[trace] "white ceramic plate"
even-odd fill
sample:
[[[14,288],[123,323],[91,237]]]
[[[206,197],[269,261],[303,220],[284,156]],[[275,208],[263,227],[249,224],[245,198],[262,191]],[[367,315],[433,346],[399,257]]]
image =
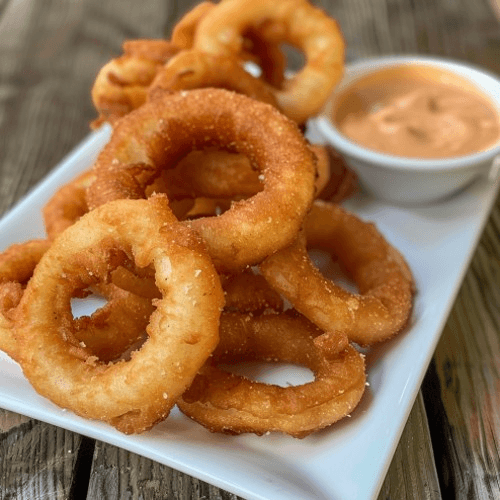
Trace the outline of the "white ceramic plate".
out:
[[[150,431],[138,436],[125,436],[107,425],[84,420],[58,408],[37,394],[23,376],[19,366],[0,352],[0,406],[7,409],[113,444],[170,466],[248,499],[271,500],[369,499],[376,498],[418,390],[498,190],[499,182],[481,179],[449,200],[428,207],[410,208],[395,207],[361,194],[345,206],[367,220],[374,220],[382,232],[406,257],[415,275],[418,289],[411,326],[394,340],[376,348],[367,356],[369,384],[365,397],[352,416],[325,430],[302,440],[279,435],[231,437],[211,434],[175,410],[167,420]],[[90,166],[109,135],[109,129],[105,128],[93,134],[56,168],[52,174],[13,209],[0,223],[1,247],[44,235],[40,209],[59,186]]]

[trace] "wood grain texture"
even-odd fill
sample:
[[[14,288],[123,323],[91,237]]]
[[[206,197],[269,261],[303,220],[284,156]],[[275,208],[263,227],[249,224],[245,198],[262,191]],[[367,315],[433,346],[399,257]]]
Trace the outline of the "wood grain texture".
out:
[[[48,425],[38,421],[22,418],[18,424],[0,434],[0,499],[24,499],[29,500],[47,498],[61,500],[68,498],[74,478],[75,464],[78,449],[82,440],[81,436],[63,429]]]
[[[379,494],[378,500],[390,500],[412,498],[426,500],[437,500],[442,498],[440,489],[438,476],[434,464],[432,444],[429,439],[429,429],[422,394],[420,393],[411,412],[397,448],[388,473]]]
[[[0,0],[0,213],[9,208],[52,169],[88,132],[88,124],[95,116],[89,92],[97,71],[106,61],[119,54],[123,39],[168,36],[172,26],[195,1],[149,0],[138,2],[131,0]],[[425,409],[420,396],[413,409],[381,491],[379,499],[455,498],[494,498],[500,496],[498,391],[500,348],[500,202],[496,204],[447,325],[423,389]],[[82,493],[89,499],[159,498],[234,500],[238,497],[132,453],[2,410],[0,414],[0,499],[83,498]],[[379,54],[412,53],[443,55],[463,60],[500,72],[500,27],[488,0],[319,0],[315,2],[339,20],[346,39],[349,59]],[[426,410],[432,437],[430,442]]]
[[[481,499],[500,498],[500,413],[500,313],[500,202],[493,211],[442,336],[424,384],[424,392],[429,413],[437,467],[443,493],[447,498],[468,499]]]
[[[241,498],[204,482],[140,456],[115,447],[98,442],[96,446],[88,492],[88,499],[109,499],[140,498],[145,500],[180,499],[205,500],[236,500]]]

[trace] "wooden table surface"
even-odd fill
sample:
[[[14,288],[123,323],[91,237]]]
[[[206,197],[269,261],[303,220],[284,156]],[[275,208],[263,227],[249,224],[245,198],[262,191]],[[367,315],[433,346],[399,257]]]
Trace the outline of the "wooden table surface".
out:
[[[194,3],[171,0],[0,0],[0,213],[9,209],[54,167],[89,131],[89,122],[96,116],[88,93],[99,67],[119,53],[123,39],[168,37],[173,24]],[[500,499],[500,383],[500,204],[497,200],[402,436],[379,496],[383,499]],[[79,498],[100,499],[228,499],[237,497],[172,469],[110,445],[0,409],[0,499],[54,499]],[[488,0],[327,0],[314,2],[338,19],[345,35],[349,59],[380,54],[415,53],[447,56],[479,65],[500,74],[500,24]]]

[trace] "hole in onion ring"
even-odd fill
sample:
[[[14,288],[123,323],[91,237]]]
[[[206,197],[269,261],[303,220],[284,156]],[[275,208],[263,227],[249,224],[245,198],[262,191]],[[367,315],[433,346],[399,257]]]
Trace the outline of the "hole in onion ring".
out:
[[[306,63],[306,59],[303,53],[295,47],[289,44],[285,43],[281,45],[281,49],[285,57],[286,61],[286,66],[289,71],[296,72],[300,71],[304,67]]]
[[[102,296],[96,294],[92,294],[84,298],[77,297],[73,297],[71,300],[72,313],[74,318],[78,318],[86,316],[91,316],[92,314],[106,305],[108,301]]]
[[[359,293],[359,288],[353,280],[351,276],[349,276],[345,269],[343,269],[339,260],[331,253],[317,249],[310,249],[308,252],[313,262],[325,278],[326,278],[334,282],[348,291],[352,293]]]
[[[257,361],[240,361],[242,362],[218,364],[219,368],[228,372],[245,377],[251,380],[283,387],[299,386],[314,381],[314,375],[312,371],[304,366],[274,361],[267,362]]]

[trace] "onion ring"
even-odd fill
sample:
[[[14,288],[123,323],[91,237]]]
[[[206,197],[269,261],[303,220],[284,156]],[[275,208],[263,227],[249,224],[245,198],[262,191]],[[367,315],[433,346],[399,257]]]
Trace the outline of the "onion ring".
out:
[[[221,280],[225,296],[225,311],[234,312],[250,312],[254,314],[259,314],[271,310],[277,312],[283,311],[284,305],[283,300],[279,294],[272,289],[263,276],[254,273],[249,270],[239,274],[222,277]]]
[[[286,59],[281,51],[279,44],[264,39],[261,33],[255,28],[251,28],[243,34],[243,40],[242,49],[237,56],[240,61],[251,61],[257,64],[261,69],[263,79],[272,85],[278,87],[283,83],[286,64]],[[171,39],[173,44],[185,50],[193,48],[197,28],[200,22],[216,5],[211,2],[206,1],[199,4],[186,14],[183,17],[176,25],[173,30]]]
[[[243,43],[242,34],[251,27],[258,27],[267,22],[271,24],[274,34],[270,29],[265,36],[266,40],[272,35],[272,41],[287,42],[303,51],[306,58],[306,65],[292,78],[285,80],[282,87],[274,89],[279,108],[292,119],[301,124],[311,116],[319,112],[342,76],[344,60],[344,42],[340,29],[335,20],[326,15],[324,11],[315,7],[305,0],[283,0],[279,2],[255,2],[255,0],[225,0],[209,12],[201,19],[196,32],[194,48],[204,52],[221,55],[239,54]]]
[[[65,229],[76,222],[79,218],[89,211],[86,196],[87,189],[94,180],[95,176],[94,171],[90,170],[84,172],[60,188],[56,192],[43,207],[42,213],[44,221],[45,229],[49,239],[52,240]],[[172,211],[177,218],[183,218],[192,208],[195,200],[185,199],[179,200],[170,200],[170,207]],[[159,192],[170,194],[164,183]]]
[[[155,309],[150,299],[146,299],[112,285],[98,287],[98,291],[109,300],[104,306],[98,309],[90,316],[82,316],[74,319],[74,335],[82,347],[87,349],[103,363],[114,361],[118,359],[132,347],[145,339],[146,328],[150,317]]]
[[[137,58],[156,62],[161,65],[165,64],[172,57],[180,51],[179,47],[170,41],[162,39],[134,39],[130,40],[125,40],[122,45],[123,55],[132,58]]]
[[[49,239],[53,239],[65,229],[73,224],[82,216],[88,212],[88,207],[85,194],[88,187],[94,180],[95,176],[92,169],[84,172],[68,183],[62,186],[50,199],[43,208],[42,214],[44,219],[45,229]]]
[[[219,199],[200,197],[194,200],[194,204],[190,210],[189,210],[183,220],[193,220],[197,218],[200,218],[220,215],[231,208],[231,200],[225,199]]]
[[[193,45],[196,30],[199,23],[202,18],[215,7],[215,4],[209,1],[203,1],[195,6],[194,8],[189,11],[177,22],[172,31],[171,40],[174,45],[182,49],[191,49]]]
[[[114,121],[140,106],[146,101],[149,87],[160,67],[171,57],[180,50],[169,42],[160,40],[141,40],[124,42],[125,54],[113,59],[104,65],[98,73],[91,91],[92,101],[100,116],[91,125],[95,129],[104,122],[114,123]]]
[[[356,174],[349,168],[341,155],[331,147],[328,146],[323,148],[322,154],[327,156],[328,167],[330,175],[328,180],[318,192],[317,198],[332,202],[337,203],[349,198],[357,192],[358,188],[358,180]],[[318,160],[318,171],[320,167],[322,160]]]
[[[171,201],[189,198],[200,198],[240,199],[252,196],[263,189],[263,182],[261,174],[255,170],[247,157],[222,150],[204,150],[202,151],[193,151],[181,160],[174,169],[162,171],[160,175],[149,188],[148,192],[159,192],[166,193]],[[316,193],[322,192],[330,181],[330,170],[329,157],[324,146],[313,144],[308,146],[316,157],[317,174],[315,183]]]
[[[14,333],[14,328],[15,312],[24,292],[24,289],[39,261],[48,248],[50,244],[47,240],[37,240],[29,240],[28,242],[12,245],[5,250],[0,255],[0,349],[8,354],[12,359],[17,360],[18,356],[18,351],[17,344]]]
[[[218,270],[235,271],[254,264],[293,241],[313,198],[315,167],[313,155],[297,126],[271,106],[223,89],[198,89],[163,96],[146,104],[123,118],[117,123],[110,141],[100,154],[94,168],[96,179],[87,192],[87,202],[91,208],[113,199],[144,197],[146,188],[163,169],[171,168],[190,150],[208,147],[220,147],[246,155],[264,178],[264,189],[251,198],[234,203],[229,210],[218,217],[199,218],[185,223],[201,234]]]
[[[259,172],[253,169],[249,160],[246,156],[221,150],[205,150],[203,151],[193,151],[183,158],[174,169],[163,171],[153,185],[158,191],[167,193],[170,199],[197,198],[224,198],[233,199],[237,197],[247,197],[252,196],[263,189],[263,184],[259,177]]]
[[[333,342],[340,331],[347,335],[349,340],[365,346],[385,340],[395,335],[405,327],[411,314],[414,290],[414,281],[408,266],[399,252],[387,242],[373,224],[364,222],[335,204],[316,200],[304,224],[305,232],[290,246],[274,254],[262,262],[259,267],[262,274],[273,288],[291,302],[294,307],[326,332],[325,336],[331,336]],[[307,255],[306,242],[308,247],[325,249],[337,256],[358,287],[359,294],[352,293],[324,277]]]
[[[253,317],[245,314],[224,313],[221,318],[221,340],[210,362],[206,364],[177,403],[182,412],[211,431],[232,434],[251,432],[259,435],[275,431],[286,433],[298,438],[302,438],[339,420],[349,414],[359,402],[365,389],[366,379],[363,356],[350,346],[335,357],[326,357],[312,340],[322,332],[303,317],[294,317],[288,314],[272,314]],[[315,378],[313,382],[297,386],[284,387],[252,381],[244,377],[227,372],[216,366],[221,362],[232,362],[235,358],[239,360],[272,360],[304,365],[313,371]]]
[[[254,99],[271,104],[277,108],[277,103],[274,95],[264,82],[248,73],[233,56],[221,56],[204,53],[194,50],[185,50],[173,57],[157,74],[150,86],[149,92],[153,99],[157,89],[161,89],[170,91],[187,90],[212,87],[228,89],[246,95]]]
[[[20,364],[26,376],[36,390],[56,404],[87,418],[106,421],[124,433],[139,433],[166,418],[179,395],[188,387],[195,374],[217,344],[220,311],[223,304],[223,295],[219,279],[199,237],[177,221],[170,211],[165,196],[156,196],[146,200],[123,200],[111,202],[88,213],[58,237],[39,262],[18,307],[19,314],[16,319],[16,338],[20,345]],[[97,282],[106,282],[113,269],[128,254],[141,268],[152,264],[156,271],[156,283],[163,297],[155,302],[156,308],[147,327],[148,339],[130,360],[109,364],[102,363],[74,339],[70,300],[75,291],[85,289]]]

